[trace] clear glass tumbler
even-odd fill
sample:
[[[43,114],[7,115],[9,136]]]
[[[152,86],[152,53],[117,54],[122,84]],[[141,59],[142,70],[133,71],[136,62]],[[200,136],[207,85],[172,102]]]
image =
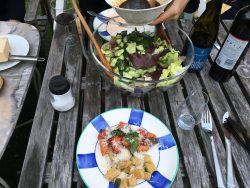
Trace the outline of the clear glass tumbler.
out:
[[[190,93],[184,101],[182,101],[178,107],[177,114],[178,125],[181,129],[188,130],[192,130],[194,126],[200,123],[201,121],[201,117],[202,113],[205,109],[207,106],[209,99],[208,95],[204,92],[200,90],[195,90]]]

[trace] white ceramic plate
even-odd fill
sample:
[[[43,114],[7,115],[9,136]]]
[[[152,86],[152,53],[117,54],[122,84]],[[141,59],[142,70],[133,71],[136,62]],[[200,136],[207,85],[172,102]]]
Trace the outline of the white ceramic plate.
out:
[[[97,17],[96,16],[93,22],[93,28],[95,29],[102,24],[102,26],[98,29],[100,36],[104,39],[109,41],[111,38],[111,36],[115,36],[116,34],[121,32],[125,30],[129,31],[127,32],[129,33],[135,30],[135,28],[139,31],[141,32],[146,31],[151,32],[155,32],[155,26],[146,25],[142,26],[131,26],[121,27],[117,25],[107,21],[106,19],[102,19]],[[115,17],[115,20],[119,22],[125,23],[125,21],[120,17],[118,15],[114,9],[112,8],[105,10],[98,14],[100,14],[109,17]]]
[[[13,55],[24,55],[24,56],[28,54],[29,50],[29,45],[28,41],[24,38],[20,36],[11,34],[6,34],[8,35],[0,35],[0,39],[2,37],[8,37],[8,39],[10,47],[10,54]],[[1,62],[0,65],[0,71],[5,70],[14,66],[18,64],[21,61],[9,61],[5,62]]]
[[[174,138],[164,123],[163,123],[157,118],[151,114],[138,109],[124,108],[118,108],[102,113],[95,118],[86,126],[79,139],[76,151],[76,156],[77,166],[82,179],[89,188],[114,188],[114,183],[109,181],[104,178],[104,163],[100,153],[100,149],[97,138],[100,131],[108,126],[112,126],[117,125],[120,121],[127,122],[132,125],[141,127],[157,135],[158,143],[157,147],[150,154],[153,161],[157,166],[157,171],[153,172],[150,180],[146,181],[142,181],[137,184],[136,188],[162,187],[163,188],[171,186],[176,176],[179,166],[179,158],[177,146]]]

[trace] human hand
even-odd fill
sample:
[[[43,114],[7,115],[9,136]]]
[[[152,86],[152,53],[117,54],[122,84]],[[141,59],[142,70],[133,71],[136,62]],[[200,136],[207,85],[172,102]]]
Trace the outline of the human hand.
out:
[[[161,23],[165,21],[172,20],[177,20],[182,13],[186,6],[189,1],[190,0],[173,0],[173,1],[170,5],[166,7],[165,11],[150,24],[155,25]]]

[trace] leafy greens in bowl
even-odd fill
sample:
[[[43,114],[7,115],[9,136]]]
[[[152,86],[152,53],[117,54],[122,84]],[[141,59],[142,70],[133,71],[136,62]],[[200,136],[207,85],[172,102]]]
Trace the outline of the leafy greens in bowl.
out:
[[[101,63],[94,50],[92,44],[90,46],[91,53],[93,56],[95,62],[103,73],[110,73],[113,77],[113,82],[116,86],[121,87],[133,93],[145,93],[155,88],[159,88],[165,90],[181,79],[187,71],[193,60],[193,46],[191,41],[188,37],[185,32],[180,29],[179,30],[187,39],[187,43],[191,47],[187,56],[180,56],[180,52],[172,48],[166,41],[155,35],[155,33],[144,32],[140,32],[136,30],[128,34],[126,30],[112,37],[110,41],[104,41],[100,39],[97,31],[93,32],[101,47],[101,49],[113,70],[112,72],[110,71]]]

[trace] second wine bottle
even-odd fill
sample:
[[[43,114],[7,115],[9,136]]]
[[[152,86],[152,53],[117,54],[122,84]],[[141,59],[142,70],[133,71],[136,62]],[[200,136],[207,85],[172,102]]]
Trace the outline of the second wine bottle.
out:
[[[220,21],[220,17],[221,9],[223,2],[222,0],[212,0],[207,3],[206,9],[203,13],[195,23],[190,33],[190,37],[193,43],[195,52],[194,61],[191,65],[189,69],[190,72],[196,72],[200,71],[203,67],[210,53],[214,43],[216,40],[219,28]]]

